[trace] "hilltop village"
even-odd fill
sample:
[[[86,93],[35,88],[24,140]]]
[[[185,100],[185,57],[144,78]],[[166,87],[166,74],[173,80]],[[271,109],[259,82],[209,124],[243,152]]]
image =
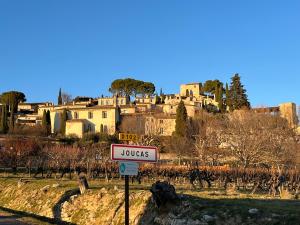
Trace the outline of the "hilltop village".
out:
[[[176,125],[176,112],[179,104],[183,101],[188,118],[193,118],[205,111],[211,113],[221,112],[222,111],[226,113],[230,110],[228,106],[220,106],[216,90],[214,93],[203,93],[203,88],[201,83],[196,83],[181,84],[177,94],[151,94],[137,95],[133,97],[120,92],[114,93],[110,96],[103,96],[95,98],[81,97],[65,102],[61,101],[56,104],[48,102],[40,103],[32,103],[22,102],[18,104],[17,112],[15,116],[15,123],[23,125],[34,126],[42,124],[43,116],[47,111],[50,115],[50,129],[52,134],[61,133],[63,117],[65,113],[64,126],[66,136],[76,136],[80,138],[89,133],[101,133],[114,134],[118,131],[125,132],[133,132],[142,135],[147,135],[170,136],[174,133]],[[288,103],[283,103],[276,107],[260,108],[255,108],[251,111],[258,113],[269,113],[273,115],[279,115],[287,120],[289,124],[292,128],[298,129],[298,121],[295,103],[290,102]]]

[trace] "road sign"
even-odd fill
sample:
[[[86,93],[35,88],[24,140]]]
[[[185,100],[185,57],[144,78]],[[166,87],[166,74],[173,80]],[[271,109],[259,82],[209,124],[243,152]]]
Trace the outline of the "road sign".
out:
[[[119,162],[119,171],[120,175],[125,175],[134,176],[138,175],[138,163],[134,162]]]
[[[131,141],[136,142],[138,139],[138,135],[136,134],[123,133],[119,133],[119,140],[127,141]]]
[[[147,146],[126,145],[122,144],[112,144],[111,147],[111,159],[114,161],[126,161],[141,162],[156,163],[157,161],[157,147]]]
[[[125,175],[125,225],[129,225],[129,175],[138,175],[138,162],[144,162],[153,163],[157,162],[157,147],[147,146],[128,145],[122,144],[111,144],[111,161],[120,161],[119,166],[119,171],[121,175]],[[120,137],[121,141],[123,137]]]

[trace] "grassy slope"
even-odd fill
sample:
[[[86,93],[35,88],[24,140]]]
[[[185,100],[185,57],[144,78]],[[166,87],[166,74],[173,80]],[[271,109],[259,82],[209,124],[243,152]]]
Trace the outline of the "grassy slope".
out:
[[[188,216],[194,219],[202,220],[204,215],[209,215],[213,217],[218,218],[217,221],[228,221],[228,224],[300,224],[300,200],[285,200],[273,199],[268,196],[259,194],[253,195],[245,193],[233,193],[229,194],[222,190],[215,189],[211,190],[205,189],[200,191],[194,190],[189,190],[187,186],[179,185],[176,188],[178,193],[183,194],[183,201],[189,202],[189,209],[185,211],[183,208],[178,211],[174,209],[172,213],[176,215],[184,217]],[[13,209],[39,214],[41,210],[41,206],[46,202],[50,208],[54,205],[62,194],[66,191],[77,187],[77,181],[46,179],[36,179],[29,182],[22,190],[23,194],[37,190],[39,190],[47,185],[60,184],[58,188],[54,189],[43,195],[39,196],[37,204],[27,199],[30,204],[26,206],[19,206]],[[8,207],[13,205],[11,203],[12,199],[7,196],[4,197],[3,193],[4,187],[15,187],[15,194],[21,194],[16,187],[19,178],[0,178],[0,206]],[[117,179],[112,182],[108,183],[104,181],[94,180],[89,182],[91,189],[90,194],[97,195],[102,188],[113,189],[115,186],[119,189],[123,189],[124,181]],[[137,184],[130,184],[130,188],[133,193],[139,190],[149,190],[151,183],[139,185]],[[249,214],[249,209],[257,208],[259,213]],[[215,224],[215,222],[209,222],[209,224]],[[86,211],[83,208],[81,212]]]

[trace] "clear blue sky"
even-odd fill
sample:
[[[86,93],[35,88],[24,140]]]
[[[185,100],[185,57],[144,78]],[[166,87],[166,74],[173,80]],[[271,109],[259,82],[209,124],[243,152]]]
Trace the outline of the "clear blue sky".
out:
[[[28,101],[56,101],[59,87],[75,97],[79,95],[96,97],[102,94],[108,95],[108,89],[111,81],[117,78],[129,77],[154,82],[158,91],[161,87],[165,93],[179,93],[179,84],[219,78],[222,82],[229,82],[233,73],[240,73],[252,105],[276,105],[282,102],[293,101],[300,105],[300,1],[252,0],[245,1],[201,0],[190,1],[162,0],[91,1],[83,0],[0,0],[0,92],[11,90],[19,90],[26,94]]]

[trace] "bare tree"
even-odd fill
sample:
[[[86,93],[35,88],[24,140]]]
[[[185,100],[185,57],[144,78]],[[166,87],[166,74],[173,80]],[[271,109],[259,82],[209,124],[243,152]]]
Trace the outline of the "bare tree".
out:
[[[121,123],[119,127],[120,131],[126,133],[132,133],[136,134],[141,135],[145,134],[145,117],[141,115],[134,115],[132,116],[123,116],[121,120]]]
[[[64,104],[72,102],[72,95],[66,92],[62,92],[61,97],[62,95],[62,103]]]
[[[280,164],[285,164],[290,165],[293,161],[291,152],[293,150],[296,143],[295,138],[295,134],[293,130],[289,128],[287,121],[280,117],[267,114],[260,114],[249,111],[237,111],[231,114],[230,114],[227,120],[225,120],[224,126],[221,132],[219,132],[219,137],[226,147],[227,145],[229,151],[236,160],[236,163],[246,168],[250,165],[254,165],[263,164],[277,166]]]

